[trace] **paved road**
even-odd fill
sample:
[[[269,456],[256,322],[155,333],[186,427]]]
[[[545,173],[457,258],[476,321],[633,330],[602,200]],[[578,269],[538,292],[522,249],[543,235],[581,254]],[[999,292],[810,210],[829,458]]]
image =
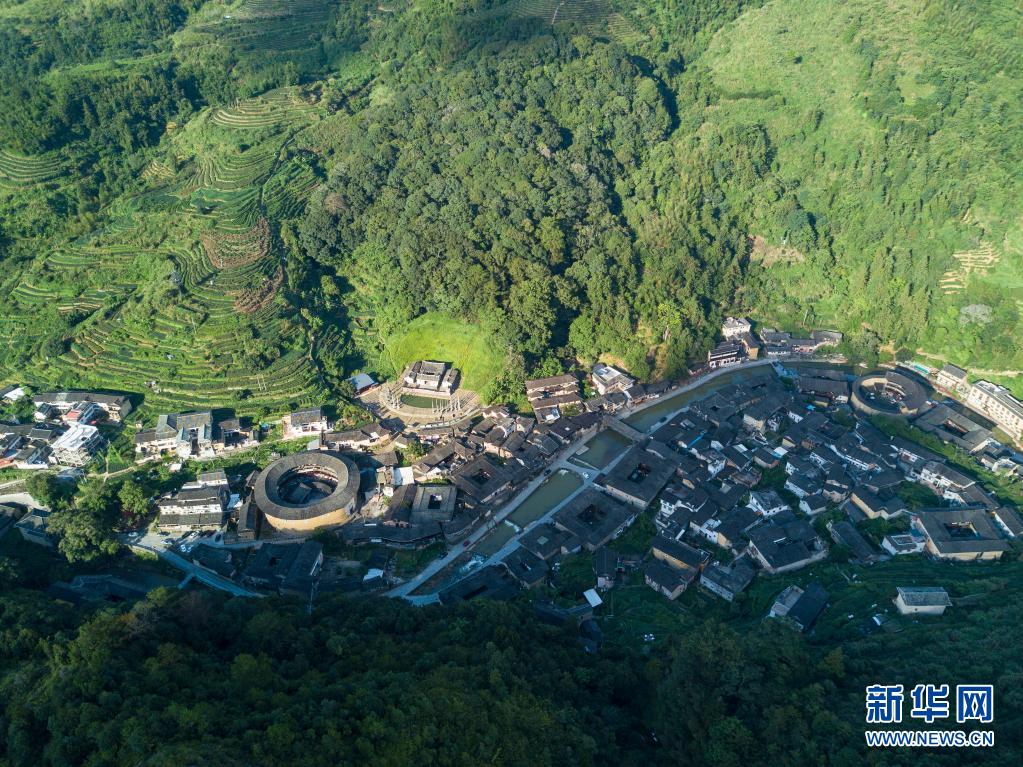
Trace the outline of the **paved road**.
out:
[[[31,508],[42,508],[41,504],[37,502],[28,493],[21,492],[17,493],[10,493],[0,494],[0,503],[18,503]]]
[[[500,562],[513,551],[519,547],[521,537],[534,528],[551,520],[558,511],[591,486],[598,473],[604,473],[614,468],[622,459],[628,450],[624,448],[622,452],[611,461],[599,472],[588,472],[588,478],[584,478],[583,484],[564,499],[553,507],[542,516],[525,526],[522,530],[507,541],[503,547],[488,558],[485,565],[494,564]]]
[[[784,363],[787,358],[766,359],[748,360],[737,364],[719,368],[697,377],[678,387],[670,390],[663,395],[643,402],[635,406],[625,408],[616,415],[620,420],[625,421],[629,417],[672,398],[693,390],[713,380],[740,370],[748,370],[760,367],[769,366],[776,362]],[[682,405],[676,410],[666,415],[665,420],[672,418],[689,405]],[[646,430],[647,434],[652,433],[662,422],[658,422]]]
[[[126,536],[121,537],[122,542],[133,547],[140,548],[154,553],[162,559],[183,572],[188,576],[209,586],[226,592],[236,596],[255,597],[263,595],[250,590],[231,580],[218,575],[196,565],[163,545],[162,540],[167,536],[147,533],[136,541],[132,541]]]
[[[389,597],[406,597],[417,588],[471,549],[481,540],[489,534],[546,480],[549,476],[541,474],[534,478],[499,510],[492,519],[467,536],[468,546],[461,544],[451,550],[442,558],[435,560],[416,576],[386,593]],[[586,437],[573,442],[560,453],[558,459],[548,466],[552,474],[562,468],[567,468],[579,474],[580,468],[567,461],[590,437]],[[589,472],[591,479],[584,479],[584,487],[588,486],[596,472]]]

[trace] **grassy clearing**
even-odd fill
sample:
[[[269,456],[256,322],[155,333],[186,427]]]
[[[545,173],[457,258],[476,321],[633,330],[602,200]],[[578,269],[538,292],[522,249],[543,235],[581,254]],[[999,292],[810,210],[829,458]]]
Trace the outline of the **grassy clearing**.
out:
[[[416,574],[432,561],[443,555],[447,549],[444,543],[438,542],[417,550],[400,550],[393,553],[393,572],[400,577],[410,577]]]
[[[412,322],[403,334],[386,340],[381,357],[381,364],[388,373],[399,374],[409,363],[424,359],[448,362],[461,371],[462,377],[461,386],[472,391],[481,391],[486,385],[500,374],[504,366],[504,353],[484,331],[477,326],[460,321],[435,312],[431,312],[421,316]]]

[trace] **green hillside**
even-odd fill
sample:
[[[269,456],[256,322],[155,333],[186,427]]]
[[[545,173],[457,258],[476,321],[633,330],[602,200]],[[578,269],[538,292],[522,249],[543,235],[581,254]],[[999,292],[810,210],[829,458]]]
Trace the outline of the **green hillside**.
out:
[[[790,328],[829,326],[847,331],[855,354],[920,351],[995,372],[1023,369],[1023,244],[1021,10],[1015,2],[722,0],[533,0],[339,4],[323,0],[1,1],[0,40],[11,54],[0,62],[0,305],[0,379],[44,385],[82,385],[142,392],[155,408],[229,405],[252,413],[318,400],[356,370],[393,374],[386,339],[423,337],[423,350],[403,348],[402,357],[432,356],[441,337],[417,334],[416,318],[428,313],[485,330],[495,358],[480,366],[481,377],[507,376],[610,354],[644,377],[676,376],[705,353],[725,312],[738,311]]]
[[[964,4],[858,1],[841,4],[774,2],[745,15],[716,35],[701,63],[722,97],[707,121],[717,127],[761,122],[771,140],[776,180],[795,197],[795,209],[805,211],[815,230],[802,232],[771,215],[762,190],[752,199],[758,209],[750,233],[765,238],[752,306],[783,323],[800,320],[808,309],[813,321],[854,327],[867,322],[886,341],[919,346],[977,366],[1023,367],[1021,305],[1023,270],[1023,112],[1023,70],[1018,44],[1023,21],[1018,4],[990,2]],[[987,319],[970,321],[965,306],[990,306]],[[776,258],[785,241],[793,248],[788,257]]]

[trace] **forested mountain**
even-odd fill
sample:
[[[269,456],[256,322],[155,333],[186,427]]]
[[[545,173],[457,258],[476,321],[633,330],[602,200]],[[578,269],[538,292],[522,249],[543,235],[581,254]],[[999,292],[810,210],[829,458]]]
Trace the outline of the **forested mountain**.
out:
[[[390,373],[379,348],[427,311],[482,325],[506,356],[511,377],[605,354],[646,379],[678,375],[705,353],[725,312],[747,312],[769,325],[844,329],[859,356],[920,351],[995,370],[1023,368],[1020,294],[1023,289],[1021,10],[1014,2],[723,0],[548,0],[392,2],[139,0],[2,0],[0,9],[4,56],[0,66],[0,328],[13,342],[0,352],[3,379],[142,390],[157,407],[231,404],[255,411],[320,398],[356,369]]]
[[[985,609],[975,607],[949,632],[919,625],[852,639],[839,648],[815,646],[772,620],[743,633],[694,614],[671,642],[652,651],[609,645],[598,655],[584,653],[572,631],[537,622],[527,605],[480,601],[451,608],[417,608],[397,600],[322,599],[312,614],[295,602],[235,599],[160,590],[133,606],[79,614],[37,592],[14,590],[0,597],[0,765],[149,765],[466,765],[588,765],[725,767],[791,765],[1017,765],[1020,757],[1019,663],[1013,648],[1021,607],[1011,600]],[[945,683],[990,681],[997,693],[995,749],[889,749],[866,753],[863,735],[864,686],[880,682],[914,684],[923,679]]]

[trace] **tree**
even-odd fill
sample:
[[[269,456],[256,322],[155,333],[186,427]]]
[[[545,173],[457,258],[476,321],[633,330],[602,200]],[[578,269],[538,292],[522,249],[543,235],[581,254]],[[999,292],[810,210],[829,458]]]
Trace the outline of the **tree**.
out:
[[[140,485],[134,479],[127,479],[122,483],[118,493],[118,500],[120,504],[122,517],[132,527],[136,526],[142,522],[148,514],[150,507],[149,500]]]
[[[55,475],[48,472],[36,472],[29,476],[25,483],[28,494],[40,504],[53,510],[67,503],[71,495],[70,484],[59,481]]]
[[[48,531],[58,537],[58,550],[71,562],[85,562],[115,554],[120,547],[113,533],[119,521],[120,509],[112,486],[97,478],[91,478],[81,483],[71,505],[60,506],[49,517]]]

